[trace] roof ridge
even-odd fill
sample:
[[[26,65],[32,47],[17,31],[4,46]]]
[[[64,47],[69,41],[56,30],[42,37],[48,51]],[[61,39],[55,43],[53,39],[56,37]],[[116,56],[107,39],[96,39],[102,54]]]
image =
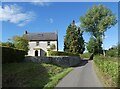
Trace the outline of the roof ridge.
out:
[[[31,34],[35,33],[33,34],[44,33],[57,33],[55,32],[36,32],[30,33],[30,32],[27,34]]]

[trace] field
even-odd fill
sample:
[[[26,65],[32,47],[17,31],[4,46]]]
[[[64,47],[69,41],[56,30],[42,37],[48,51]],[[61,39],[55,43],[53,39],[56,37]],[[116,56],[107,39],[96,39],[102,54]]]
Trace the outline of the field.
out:
[[[68,73],[73,69],[71,68],[67,68],[59,67],[55,65],[49,64],[31,63],[12,63],[8,64],[3,64],[3,74],[2,78],[3,77],[2,81],[3,83],[3,87],[40,87],[46,89],[44,88],[51,87],[51,88],[55,87],[59,80],[61,79]]]

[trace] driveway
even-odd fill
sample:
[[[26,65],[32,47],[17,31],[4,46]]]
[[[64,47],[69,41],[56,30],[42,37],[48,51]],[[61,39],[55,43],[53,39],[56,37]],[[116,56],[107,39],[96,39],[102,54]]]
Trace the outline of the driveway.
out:
[[[93,64],[93,60],[89,61],[85,60],[83,60],[83,62],[79,67],[75,67],[73,71],[72,71],[60,81],[56,87],[103,87],[96,75],[95,71],[94,70]]]

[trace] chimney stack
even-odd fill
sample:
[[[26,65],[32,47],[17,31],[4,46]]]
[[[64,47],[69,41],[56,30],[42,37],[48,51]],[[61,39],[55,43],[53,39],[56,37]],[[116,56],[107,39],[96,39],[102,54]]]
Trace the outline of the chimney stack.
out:
[[[25,31],[24,34],[27,34],[29,32]]]

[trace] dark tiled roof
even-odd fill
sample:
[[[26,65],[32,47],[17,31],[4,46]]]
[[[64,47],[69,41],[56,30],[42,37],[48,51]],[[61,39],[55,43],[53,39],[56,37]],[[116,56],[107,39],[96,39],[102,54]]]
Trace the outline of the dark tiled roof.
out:
[[[45,33],[41,32],[43,33],[30,33],[24,34],[27,39],[31,41],[55,41],[56,40],[57,42],[58,38],[58,34],[54,32],[45,32],[47,33],[43,32]]]

